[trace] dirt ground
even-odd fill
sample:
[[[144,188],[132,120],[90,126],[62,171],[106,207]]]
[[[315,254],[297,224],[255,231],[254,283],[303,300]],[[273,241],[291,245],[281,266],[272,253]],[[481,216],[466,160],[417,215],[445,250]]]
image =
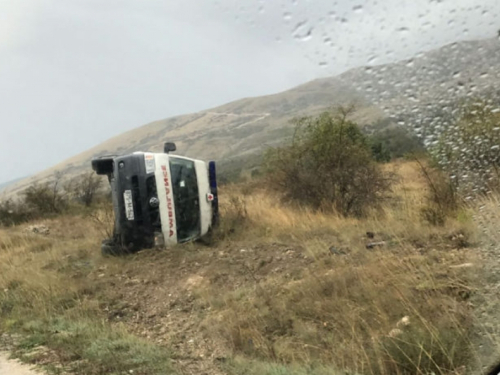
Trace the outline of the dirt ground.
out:
[[[100,269],[93,275],[98,283],[102,283],[105,291],[113,290],[109,305],[103,307],[108,313],[109,321],[125,323],[136,334],[161,345],[168,345],[172,350],[174,363],[184,374],[215,375],[224,374],[221,365],[230,355],[231,351],[224,342],[206,331],[203,322],[210,312],[210,308],[200,294],[206,293],[215,294],[235,290],[243,286],[256,286],[259,280],[271,274],[292,277],[293,271],[313,262],[300,248],[278,243],[270,244],[255,244],[244,247],[240,244],[230,245],[216,250],[202,245],[197,245],[188,250],[154,252],[145,251],[136,255],[126,263],[120,273],[109,274],[106,269]]]
[[[30,366],[22,364],[15,360],[10,360],[7,353],[0,352],[0,375],[40,375],[40,372],[35,372]]]

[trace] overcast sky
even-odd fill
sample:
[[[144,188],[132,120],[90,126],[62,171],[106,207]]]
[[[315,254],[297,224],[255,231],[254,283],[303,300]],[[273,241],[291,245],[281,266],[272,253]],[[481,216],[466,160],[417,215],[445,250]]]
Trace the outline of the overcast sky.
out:
[[[500,0],[341,0],[335,1],[309,0],[217,0],[0,0],[0,183],[40,171],[122,132],[155,120],[205,109],[244,97],[275,93],[315,78],[340,73],[352,67],[394,61],[459,40],[495,37],[500,27]]]

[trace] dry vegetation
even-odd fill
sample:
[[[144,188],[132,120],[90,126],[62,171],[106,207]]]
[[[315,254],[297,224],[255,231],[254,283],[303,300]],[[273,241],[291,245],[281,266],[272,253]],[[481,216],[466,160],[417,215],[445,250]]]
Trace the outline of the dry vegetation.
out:
[[[422,219],[422,209],[428,205],[426,182],[415,162],[394,162],[383,167],[399,176],[392,192],[382,204],[384,210],[368,213],[364,218],[350,218],[285,205],[269,192],[250,184],[227,187],[222,191],[223,222],[211,245],[189,244],[164,251],[146,251],[124,258],[103,258],[98,249],[107,215],[103,210],[92,216],[66,216],[43,221],[52,231],[46,236],[25,232],[27,224],[0,230],[0,334],[15,354],[28,361],[46,366],[52,373],[103,374],[163,374],[170,373],[225,374],[329,374],[333,373],[366,374],[460,374],[480,367],[482,359],[478,352],[477,337],[484,337],[482,326],[478,324],[474,304],[481,287],[478,251],[480,231],[476,228],[473,210],[458,210],[438,227]],[[498,202],[492,198],[486,201],[482,210],[493,215]],[[382,241],[384,245],[367,248],[366,244]],[[497,232],[490,223],[491,241]]]

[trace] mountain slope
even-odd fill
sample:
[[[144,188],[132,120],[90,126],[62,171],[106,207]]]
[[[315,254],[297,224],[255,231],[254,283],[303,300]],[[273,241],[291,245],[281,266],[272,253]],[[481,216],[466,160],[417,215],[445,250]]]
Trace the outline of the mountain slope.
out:
[[[14,185],[19,182],[27,178],[23,177],[21,178],[20,178],[13,180],[2,183],[0,183],[0,192],[6,189],[10,186]]]
[[[498,103],[500,95],[500,39],[494,38],[485,40],[454,43],[407,60],[387,65],[354,69],[341,75],[339,79],[343,82],[354,82],[357,90],[363,93],[367,100],[380,108],[396,121],[411,127],[430,142],[442,126],[448,126],[448,121],[454,118],[454,107],[465,98],[486,97]]]
[[[295,116],[319,113],[333,105],[357,103],[360,108],[355,118],[362,124],[382,117],[383,113],[377,108],[372,106],[358,93],[352,88],[335,79],[320,79],[302,85],[290,90],[277,94],[260,97],[243,99],[208,110],[153,122],[110,139],[91,149],[62,162],[58,165],[18,184],[10,192],[20,190],[33,183],[45,179],[57,171],[67,172],[72,174],[81,172],[90,168],[90,161],[93,157],[109,154],[122,154],[141,150],[157,152],[162,150],[164,141],[175,141],[179,153],[196,158],[222,160],[228,160],[250,154],[255,154],[267,146],[281,141],[290,127],[289,120]]]
[[[89,168],[92,157],[108,154],[121,154],[140,150],[160,151],[165,140],[177,143],[179,153],[195,158],[212,159],[225,162],[257,154],[266,147],[281,142],[291,128],[289,120],[295,116],[315,114],[333,106],[356,102],[358,109],[355,119],[361,124],[371,124],[389,115],[394,121],[412,126],[418,133],[427,128],[425,135],[432,133],[428,128],[440,128],[439,115],[448,110],[450,105],[465,97],[497,93],[500,86],[500,42],[496,39],[455,43],[420,55],[410,60],[378,66],[355,68],[337,77],[318,79],[279,94],[243,99],[208,110],[153,122],[110,139],[87,151],[69,159],[46,171],[16,185],[14,190],[22,189],[29,184],[46,178],[57,170],[78,173]]]

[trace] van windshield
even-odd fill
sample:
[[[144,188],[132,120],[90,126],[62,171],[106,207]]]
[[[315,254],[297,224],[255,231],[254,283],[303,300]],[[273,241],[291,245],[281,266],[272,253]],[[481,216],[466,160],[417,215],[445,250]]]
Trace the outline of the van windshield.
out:
[[[175,211],[177,231],[177,238],[179,242],[183,242],[188,241],[200,235],[200,210],[199,205],[198,182],[197,182],[195,165],[193,161],[170,156],[170,165]]]

